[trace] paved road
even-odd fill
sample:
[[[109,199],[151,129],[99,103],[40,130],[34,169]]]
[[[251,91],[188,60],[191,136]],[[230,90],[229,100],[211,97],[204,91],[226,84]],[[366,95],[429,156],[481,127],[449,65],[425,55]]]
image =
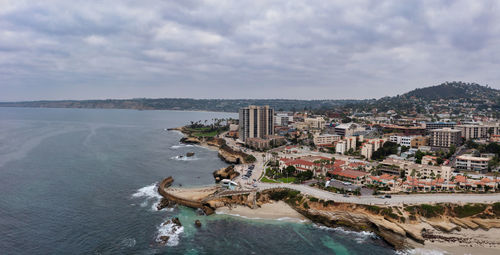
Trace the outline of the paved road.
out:
[[[346,197],[340,194],[333,193],[308,186],[295,184],[258,183],[258,189],[262,190],[281,187],[282,188],[288,188],[300,191],[304,194],[313,196],[320,199],[327,200],[332,200],[336,202],[354,203],[361,204],[395,205],[404,204],[442,203],[479,203],[500,202],[500,193],[490,194],[426,194],[404,195],[392,195],[392,198],[388,199],[382,199],[376,196],[364,196],[358,197],[354,196]]]

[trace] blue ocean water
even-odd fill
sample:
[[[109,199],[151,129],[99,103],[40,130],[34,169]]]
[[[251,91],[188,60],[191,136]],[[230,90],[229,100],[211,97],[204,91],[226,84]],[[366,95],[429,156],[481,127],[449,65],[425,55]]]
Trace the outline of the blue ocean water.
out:
[[[0,254],[394,254],[393,250],[373,234],[320,227],[313,224],[263,220],[252,220],[224,215],[198,216],[194,210],[183,207],[159,211],[154,208],[159,199],[154,184],[168,176],[174,176],[176,184],[189,186],[213,184],[212,171],[227,165],[217,157],[217,152],[197,146],[181,145],[178,141],[183,135],[165,128],[181,126],[192,121],[231,117],[236,118],[237,114],[202,112],[114,110],[88,109],[0,108]],[[184,227],[173,234],[169,225],[162,224],[172,217],[179,217]],[[167,245],[159,245],[155,239],[168,232],[171,236]],[[185,161],[176,157],[192,151],[196,153],[195,157]],[[200,219],[204,225],[199,230],[193,226],[194,219]]]

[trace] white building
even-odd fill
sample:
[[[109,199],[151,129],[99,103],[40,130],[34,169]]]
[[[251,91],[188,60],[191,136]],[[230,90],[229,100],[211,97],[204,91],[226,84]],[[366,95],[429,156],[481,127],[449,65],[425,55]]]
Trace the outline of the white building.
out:
[[[310,129],[317,129],[321,130],[324,129],[326,123],[323,117],[318,117],[314,118],[305,118],[304,122],[305,122]]]
[[[455,167],[459,170],[474,171],[480,172],[487,171],[489,161],[493,158],[489,157],[476,157],[470,154],[463,154],[465,155],[458,156],[456,159]]]
[[[361,131],[365,131],[365,128],[362,127],[357,124],[353,123],[343,123],[345,124],[341,124],[335,127],[335,130],[336,134],[346,137],[352,136],[357,132]]]
[[[408,136],[402,136],[392,135],[394,136],[390,136],[389,141],[396,143],[399,145],[408,147],[412,147],[411,146],[412,137]]]
[[[286,126],[291,122],[293,122],[293,115],[286,113],[277,113],[274,117],[274,121],[275,125],[280,126]]]
[[[316,135],[313,140],[315,145],[318,146],[318,145],[333,144],[333,143],[338,141],[341,140],[341,136],[339,135],[327,134],[323,134],[321,135]]]

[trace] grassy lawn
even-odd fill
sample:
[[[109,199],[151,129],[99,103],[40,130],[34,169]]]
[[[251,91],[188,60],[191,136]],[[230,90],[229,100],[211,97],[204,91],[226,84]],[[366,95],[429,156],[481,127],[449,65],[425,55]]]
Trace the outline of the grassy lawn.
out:
[[[191,135],[198,137],[213,137],[217,135],[217,131],[212,131],[210,132],[195,132]]]
[[[284,183],[290,183],[295,181],[296,177],[289,177],[287,178],[279,178],[278,181]]]
[[[267,177],[263,177],[260,181],[262,182],[269,183],[280,183],[274,180],[268,179]]]
[[[295,181],[296,178],[294,177],[284,178],[280,178],[276,180],[268,179],[267,177],[263,177],[261,180],[262,182],[273,183],[290,183],[294,181]]]

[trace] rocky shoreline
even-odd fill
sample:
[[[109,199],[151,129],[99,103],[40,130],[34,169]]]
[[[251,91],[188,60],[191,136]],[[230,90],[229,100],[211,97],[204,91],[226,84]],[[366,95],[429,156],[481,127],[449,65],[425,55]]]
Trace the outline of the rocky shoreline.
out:
[[[193,136],[191,132],[184,127],[177,128],[170,128],[167,130],[174,130],[179,131],[184,134],[184,137],[180,139],[180,143],[191,144],[198,144],[209,148],[213,148],[218,150],[218,155],[221,159],[227,163],[232,164],[239,164],[252,163],[249,159],[249,155],[240,151],[236,151],[227,145],[225,140],[221,138],[213,137],[199,137]]]

